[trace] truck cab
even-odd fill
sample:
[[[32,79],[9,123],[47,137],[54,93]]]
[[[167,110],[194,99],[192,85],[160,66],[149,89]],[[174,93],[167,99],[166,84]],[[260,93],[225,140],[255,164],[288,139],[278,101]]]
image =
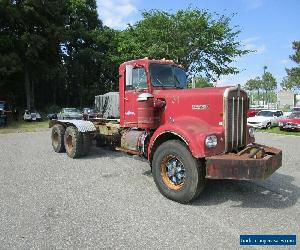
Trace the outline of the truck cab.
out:
[[[199,158],[241,149],[254,140],[253,133],[249,134],[249,129],[247,125],[246,113],[248,108],[248,98],[246,92],[236,87],[209,88],[195,89],[187,88],[187,77],[183,68],[177,65],[172,60],[155,60],[144,59],[127,62],[121,65],[119,71],[120,79],[119,83],[120,101],[120,126],[125,127],[148,129],[155,132],[150,144],[149,152],[156,139],[166,133],[172,134],[178,136],[184,140],[189,147],[194,157]],[[205,141],[209,135],[216,143],[216,145],[205,146]]]

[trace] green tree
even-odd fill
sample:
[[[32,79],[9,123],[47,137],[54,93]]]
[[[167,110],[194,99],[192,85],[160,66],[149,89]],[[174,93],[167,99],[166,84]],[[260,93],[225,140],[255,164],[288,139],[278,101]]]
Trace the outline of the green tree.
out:
[[[213,83],[211,82],[210,82],[209,78],[200,76],[196,77],[194,77],[194,80],[190,79],[188,84],[190,88],[191,86],[192,88],[192,81],[194,81],[195,87],[196,88],[213,87],[214,87]]]
[[[2,0],[0,6],[0,76],[1,98],[14,97],[18,105],[22,106],[26,103],[27,107],[37,106],[42,107],[54,105],[91,105],[95,94],[100,94],[105,91],[115,89],[118,77],[116,58],[111,55],[116,54],[117,46],[116,32],[103,26],[97,15],[96,4],[95,0],[46,0],[42,1],[34,0],[20,0],[14,1]]]
[[[258,102],[260,99],[260,90],[262,87],[262,81],[260,77],[256,77],[256,78],[248,80],[245,85],[244,88],[249,91],[250,91],[250,93],[253,91],[257,91],[257,95],[254,97],[257,97],[252,99],[254,100],[255,98]]]
[[[59,15],[62,7],[60,0],[44,1],[36,1],[32,0],[22,1],[13,1],[3,0],[0,5],[0,14],[1,18],[0,25],[1,30],[0,41],[0,51],[1,55],[0,66],[0,73],[4,83],[14,82],[18,96],[20,96],[25,93],[26,99],[26,105],[28,109],[35,105],[35,95],[36,85],[43,82],[41,79],[45,76],[53,64],[57,64],[58,60],[57,43],[59,31],[56,26],[58,22],[63,21]],[[24,84],[23,92],[20,88],[20,83]]]
[[[297,88],[297,86],[296,82],[292,81],[294,80],[290,78],[292,77],[285,76],[287,77],[284,77],[281,83],[280,82],[281,87],[285,90],[293,90]]]
[[[281,84],[281,86],[285,89],[295,89],[300,88],[300,41],[294,41],[293,44],[293,49],[295,50],[294,54],[290,56],[290,59],[296,63],[297,65],[297,66],[290,69],[286,69],[287,73],[287,77],[285,78]]]
[[[262,89],[265,91],[264,100],[267,104],[268,102],[268,93],[271,91],[275,90],[277,86],[277,83],[275,77],[269,72],[265,72],[262,77],[261,81],[262,85],[261,83]]]
[[[238,69],[230,65],[236,58],[248,53],[248,50],[243,50],[239,41],[237,41],[237,37],[240,31],[231,25],[231,17],[214,15],[204,10],[194,9],[188,9],[186,10],[180,10],[175,13],[170,13],[158,10],[147,11],[142,13],[143,19],[133,25],[129,25],[127,29],[121,32],[119,37],[118,50],[121,60],[125,61],[130,59],[147,57],[172,59],[185,67],[190,75],[195,75],[200,73],[211,79],[215,79],[222,75],[233,74],[238,73]]]

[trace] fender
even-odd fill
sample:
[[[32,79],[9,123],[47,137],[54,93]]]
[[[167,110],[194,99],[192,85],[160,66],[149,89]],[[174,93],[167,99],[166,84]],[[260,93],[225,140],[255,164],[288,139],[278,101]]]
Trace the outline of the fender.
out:
[[[89,121],[79,120],[51,120],[49,123],[49,128],[50,128],[57,124],[63,125],[64,127],[71,126],[75,126],[79,132],[91,132],[96,131],[96,128],[93,123]]]
[[[210,156],[218,154],[224,152],[224,131],[223,126],[213,127],[209,125],[203,120],[199,118],[191,117],[181,117],[174,121],[170,121],[164,124],[157,129],[151,137],[148,148],[148,158],[150,161],[152,147],[157,139],[161,136],[167,133],[171,133],[180,138],[184,141],[189,148],[192,154],[196,158],[201,158]],[[206,148],[205,144],[205,140],[207,136],[212,134],[217,136],[218,140],[218,145],[214,148],[210,149]]]

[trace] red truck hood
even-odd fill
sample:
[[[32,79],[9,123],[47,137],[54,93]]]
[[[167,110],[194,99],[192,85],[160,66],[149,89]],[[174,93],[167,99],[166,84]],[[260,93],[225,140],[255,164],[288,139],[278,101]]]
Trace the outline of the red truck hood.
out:
[[[164,115],[164,118],[162,122],[166,122],[170,117],[175,120],[181,117],[197,117],[204,120],[208,124],[211,126],[215,126],[219,127],[223,119],[223,100],[224,92],[228,87],[217,88],[211,87],[213,88],[186,89],[157,89],[153,91],[154,98],[164,99],[166,102],[166,107]]]

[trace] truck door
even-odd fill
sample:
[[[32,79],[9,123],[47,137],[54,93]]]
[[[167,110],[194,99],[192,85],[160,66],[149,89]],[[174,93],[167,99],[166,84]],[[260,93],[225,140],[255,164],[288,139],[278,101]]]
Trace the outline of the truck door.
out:
[[[147,89],[147,81],[146,72],[144,67],[135,67],[137,68],[132,68],[132,79],[126,79],[125,89],[124,100],[124,125],[130,127],[136,127],[138,123],[138,104],[137,99],[138,95],[146,91]]]

